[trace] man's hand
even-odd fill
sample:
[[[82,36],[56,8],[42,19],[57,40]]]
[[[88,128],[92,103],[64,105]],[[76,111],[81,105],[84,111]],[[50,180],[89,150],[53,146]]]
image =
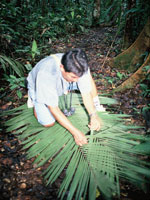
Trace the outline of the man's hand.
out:
[[[82,132],[72,125],[72,124],[68,119],[62,112],[59,108],[60,107],[54,107],[48,106],[48,107],[55,118],[59,123],[60,124],[70,132],[74,138],[77,145],[81,146],[88,143],[86,138],[84,134]]]
[[[96,113],[94,114],[90,117],[90,122],[88,126],[91,130],[94,130],[99,131],[102,125],[102,121],[101,120]]]
[[[88,143],[87,140],[87,139],[83,133],[79,131],[77,132],[74,134],[73,133],[75,141],[77,145],[81,146]]]

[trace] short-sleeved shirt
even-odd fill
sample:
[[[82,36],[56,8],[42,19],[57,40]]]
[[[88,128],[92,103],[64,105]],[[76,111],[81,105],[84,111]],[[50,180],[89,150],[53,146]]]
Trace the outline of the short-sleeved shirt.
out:
[[[32,100],[37,102],[45,104],[49,106],[58,106],[58,102],[59,96],[60,96],[66,92],[69,86],[69,82],[66,81],[63,77],[60,68],[61,61],[62,57],[65,54],[61,53],[55,54],[56,57],[57,55],[57,61],[54,56],[49,56],[45,58],[38,62],[29,74],[27,78],[29,94]],[[75,84],[77,84],[77,86],[82,94],[85,93],[89,93],[91,90],[90,72],[88,68],[88,71],[81,76]]]

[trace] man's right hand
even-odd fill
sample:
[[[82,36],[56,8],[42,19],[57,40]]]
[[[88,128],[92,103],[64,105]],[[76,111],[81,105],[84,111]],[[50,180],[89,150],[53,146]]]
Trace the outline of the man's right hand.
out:
[[[74,136],[75,141],[77,145],[81,146],[88,143],[87,139],[83,133],[79,131],[75,133]]]
[[[74,138],[77,145],[81,146],[88,143],[86,138],[84,134],[79,130],[72,125],[72,124],[68,119],[62,112],[59,108],[60,107],[53,107],[49,106],[47,107],[51,110],[50,111],[55,118],[58,122],[59,123],[71,133]]]

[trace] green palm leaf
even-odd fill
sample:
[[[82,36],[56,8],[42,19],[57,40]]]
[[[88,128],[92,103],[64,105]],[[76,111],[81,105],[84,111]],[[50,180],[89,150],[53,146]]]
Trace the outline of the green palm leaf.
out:
[[[74,94],[73,105],[76,109],[75,114],[69,117],[70,121],[85,134],[88,139],[88,144],[81,147],[77,146],[71,134],[67,130],[57,123],[53,127],[45,128],[38,123],[33,115],[33,110],[28,108],[24,105],[11,111],[7,111],[4,115],[12,115],[12,118],[4,124],[8,126],[7,131],[13,131],[16,136],[22,141],[23,149],[27,149],[27,158],[35,157],[34,163],[36,163],[37,167],[44,165],[47,161],[51,161],[48,167],[43,173],[43,175],[47,184],[52,184],[60,175],[65,170],[65,177],[61,185],[58,196],[62,199],[72,200],[74,196],[75,200],[86,199],[88,194],[90,200],[96,200],[96,190],[98,189],[106,199],[110,199],[114,196],[120,196],[120,190],[119,183],[120,179],[125,179],[137,185],[141,186],[145,180],[143,177],[150,177],[149,163],[141,159],[140,156],[145,155],[149,153],[149,148],[145,148],[145,145],[143,151],[141,150],[144,144],[148,145],[150,142],[149,137],[144,137],[144,136],[131,133],[133,129],[140,128],[130,125],[124,125],[129,116],[121,114],[114,114],[107,112],[99,112],[98,114],[103,122],[103,126],[99,132],[90,132],[87,126],[88,122],[88,116],[82,104],[81,96],[77,94]],[[107,104],[112,104],[117,102],[110,98],[100,97],[101,102]],[[60,97],[60,107],[63,108],[64,104],[63,97]]]
[[[11,73],[11,75],[13,71],[15,73],[20,77],[24,77],[25,67],[20,63],[19,62],[8,57],[3,55],[0,55],[0,62],[2,67],[5,72],[7,72],[8,68],[7,64],[8,66],[9,64],[9,70]]]

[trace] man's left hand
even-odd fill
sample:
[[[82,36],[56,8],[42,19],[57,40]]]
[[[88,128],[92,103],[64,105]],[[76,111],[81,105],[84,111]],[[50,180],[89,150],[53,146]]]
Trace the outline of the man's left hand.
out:
[[[102,126],[102,121],[101,120],[96,113],[90,117],[90,122],[88,126],[91,130],[94,130],[99,131]]]

